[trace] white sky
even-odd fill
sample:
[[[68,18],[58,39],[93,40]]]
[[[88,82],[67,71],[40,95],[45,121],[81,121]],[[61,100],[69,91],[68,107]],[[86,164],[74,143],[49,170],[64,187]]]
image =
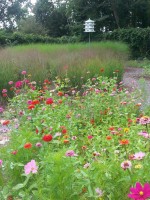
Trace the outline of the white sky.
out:
[[[34,4],[35,4],[36,0],[31,0],[31,3]]]

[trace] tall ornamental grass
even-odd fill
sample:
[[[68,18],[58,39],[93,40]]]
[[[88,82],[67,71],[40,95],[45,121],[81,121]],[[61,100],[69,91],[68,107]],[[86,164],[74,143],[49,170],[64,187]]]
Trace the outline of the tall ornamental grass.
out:
[[[118,80],[121,80],[123,69],[124,63],[127,58],[128,52],[128,47],[124,44],[120,43],[108,42],[99,42],[101,43],[81,44],[66,44],[68,45],[45,44],[16,46],[0,50],[0,89],[7,88],[8,81],[13,80],[17,81],[20,77],[22,70],[27,70],[29,75],[32,74],[32,78],[39,84],[45,79],[53,79],[57,76],[60,78],[69,77],[71,86],[75,86],[78,85],[79,89],[84,82],[89,78],[93,77],[100,72],[103,72],[104,76],[112,77],[115,70],[118,74]]]

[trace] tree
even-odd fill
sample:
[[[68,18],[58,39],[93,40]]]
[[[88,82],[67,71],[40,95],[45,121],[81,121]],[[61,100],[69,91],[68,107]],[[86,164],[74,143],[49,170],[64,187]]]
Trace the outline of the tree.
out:
[[[0,5],[0,24],[1,24],[3,28],[7,29],[12,30],[17,26],[17,22],[22,18],[28,13],[28,8],[30,5],[30,4],[29,0],[16,0],[18,1],[12,0],[1,0]]]
[[[25,19],[20,20],[20,22],[18,24],[18,30],[23,33],[28,34],[33,34],[46,35],[48,31],[38,22],[36,21],[35,16],[29,16]]]
[[[61,3],[61,1],[55,2],[55,5],[53,1],[45,0],[38,0],[35,6],[34,10],[35,16],[37,21],[41,23],[48,31],[49,36],[58,37],[60,37],[64,35],[68,35],[68,23],[66,15],[66,3]]]

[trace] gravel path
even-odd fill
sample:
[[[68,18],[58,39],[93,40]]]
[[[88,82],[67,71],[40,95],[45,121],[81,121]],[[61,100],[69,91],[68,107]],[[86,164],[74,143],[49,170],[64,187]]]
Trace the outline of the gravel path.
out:
[[[140,90],[141,90],[142,94],[142,98],[144,99],[144,104],[145,106],[148,105],[150,106],[150,77],[149,73],[147,76],[144,72],[144,70],[143,68],[127,67],[125,69],[125,74],[124,72],[123,78],[124,86],[128,88],[131,93],[135,88],[136,88]]]

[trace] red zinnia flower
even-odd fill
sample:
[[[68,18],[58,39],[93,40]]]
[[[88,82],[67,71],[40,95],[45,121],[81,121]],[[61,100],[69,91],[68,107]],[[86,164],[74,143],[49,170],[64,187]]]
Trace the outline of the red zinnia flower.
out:
[[[15,155],[19,152],[16,150],[14,151],[12,151],[11,154]]]
[[[61,91],[58,91],[57,95],[59,96],[63,96],[65,94]]]
[[[42,139],[43,141],[48,142],[52,140],[53,138],[51,134],[47,134],[43,136]]]
[[[35,132],[36,130],[36,134],[40,133],[38,132],[40,131],[36,128]]]
[[[6,97],[7,97],[7,93],[5,93],[1,96]]]
[[[46,100],[46,104],[49,105],[53,103],[53,99],[51,98],[49,98]]]
[[[7,125],[11,122],[9,120],[5,120],[2,124],[3,125]]]
[[[51,84],[51,82],[47,79],[45,79],[44,82],[44,84]]]
[[[28,109],[31,110],[35,108],[36,107],[32,104],[28,106]]]
[[[36,105],[40,103],[39,100],[36,99],[31,102],[33,103],[31,104]]]
[[[25,149],[30,149],[32,146],[32,144],[30,143],[26,143],[24,146]]]
[[[101,67],[100,72],[104,72],[104,68],[102,68]]]
[[[69,140],[64,140],[64,143],[67,144],[69,143]]]
[[[112,131],[115,130],[115,127],[112,126],[111,128],[110,126],[108,130]]]
[[[67,133],[67,129],[62,129],[62,133],[65,134]]]
[[[59,105],[60,104],[63,102],[60,98],[58,101]]]
[[[120,144],[123,145],[128,145],[129,144],[129,140],[125,139],[121,139],[123,140],[120,140]]]
[[[93,119],[91,119],[90,122],[92,124],[94,124],[95,120]]]
[[[106,136],[107,141],[108,140],[111,140],[113,138],[110,136]]]

